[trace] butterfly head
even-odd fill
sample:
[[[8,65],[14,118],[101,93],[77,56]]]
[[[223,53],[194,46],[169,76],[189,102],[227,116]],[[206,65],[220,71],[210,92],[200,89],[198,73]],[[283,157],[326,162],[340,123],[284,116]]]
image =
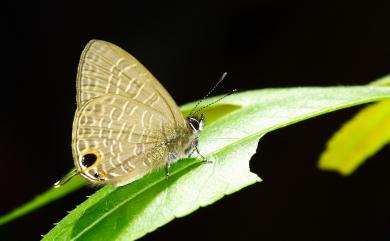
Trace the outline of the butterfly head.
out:
[[[198,133],[203,130],[205,123],[205,119],[203,114],[199,115],[201,116],[194,116],[196,115],[188,116],[187,118],[187,122],[189,126],[193,133]]]

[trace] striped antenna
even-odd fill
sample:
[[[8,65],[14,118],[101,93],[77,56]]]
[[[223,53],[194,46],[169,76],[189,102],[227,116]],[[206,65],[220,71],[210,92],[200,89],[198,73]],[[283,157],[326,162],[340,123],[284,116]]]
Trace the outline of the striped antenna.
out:
[[[205,106],[200,108],[201,109],[196,110],[199,105],[211,94],[220,83],[224,80],[227,75],[227,72],[224,72],[218,81],[208,93],[200,100],[198,102],[192,110],[189,115],[189,116],[193,116],[193,115],[206,107],[210,105],[210,104],[209,104]],[[237,90],[234,90],[230,93],[229,93],[223,97],[218,100],[218,101],[224,98],[232,93],[236,91]],[[211,103],[212,104],[217,102],[215,102]]]
[[[232,89],[234,90],[230,90],[232,91],[226,94],[214,101],[200,108],[192,114],[194,114],[194,115],[200,111],[205,109],[210,106],[218,102],[234,93],[238,91],[236,89]]]

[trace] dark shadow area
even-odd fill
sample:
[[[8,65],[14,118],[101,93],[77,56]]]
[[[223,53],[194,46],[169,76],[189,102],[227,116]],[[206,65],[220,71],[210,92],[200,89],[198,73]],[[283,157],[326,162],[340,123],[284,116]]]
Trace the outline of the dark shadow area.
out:
[[[279,87],[351,85],[366,84],[390,72],[390,38],[389,23],[390,1],[295,1],[244,0],[240,1],[129,1],[125,2],[93,1],[74,2],[66,1],[35,1],[31,2],[7,1],[2,4],[3,40],[1,89],[0,150],[2,193],[0,213],[5,213],[31,199],[48,188],[73,166],[71,147],[72,120],[76,106],[75,86],[78,61],[85,44],[92,38],[101,39],[114,43],[131,53],[154,74],[179,105],[201,99],[224,71],[229,72],[228,76],[213,94],[220,95],[235,89],[243,90]],[[142,240],[258,240],[343,241],[390,240],[389,146],[372,157],[347,179],[334,173],[318,171],[316,162],[327,140],[340,126],[360,108],[353,108],[339,111],[274,131],[262,138],[257,153],[251,160],[251,169],[265,181],[244,189],[190,215],[173,221],[167,225],[145,236]],[[0,240],[39,240],[41,234],[45,234],[71,210],[96,190],[85,188],[1,228]],[[211,111],[218,113],[221,109],[216,105]],[[214,121],[213,116],[207,115],[208,122]],[[215,116],[228,114],[224,112]]]

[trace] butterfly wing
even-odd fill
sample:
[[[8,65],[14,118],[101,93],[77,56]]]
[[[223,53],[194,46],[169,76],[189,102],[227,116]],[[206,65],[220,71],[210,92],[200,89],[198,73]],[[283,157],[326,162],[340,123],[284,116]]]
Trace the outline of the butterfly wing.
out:
[[[169,150],[165,146],[161,144],[168,137],[165,135],[176,135],[175,131],[183,127],[178,126],[174,127],[166,114],[160,111],[156,111],[148,105],[142,104],[132,99],[117,95],[108,94],[100,97],[94,98],[86,102],[76,113],[73,129],[73,143],[72,143],[75,165],[83,177],[95,184],[102,184],[109,182],[115,185],[123,185],[143,176],[148,172],[164,165]],[[89,166],[83,163],[83,158],[92,152],[97,158],[96,162]]]
[[[131,55],[119,47],[106,41],[98,40],[91,40],[84,49],[80,59],[77,78],[77,103],[79,108],[90,99],[109,94],[115,94],[127,97],[139,102],[147,105],[151,104],[154,109],[168,112],[168,116],[172,121],[181,125],[185,124],[185,120],[173,99],[160,83],[154,77],[148,70]],[[157,98],[160,100],[150,103],[153,98]]]
[[[159,82],[155,79],[149,71],[132,56],[117,46],[101,40],[92,40],[87,45],[82,53],[78,69],[77,84],[77,101],[78,109],[75,116],[73,128],[72,149],[76,168],[83,177],[95,184],[110,182],[115,185],[124,185],[144,175],[149,171],[161,166],[166,158],[168,151],[162,144],[168,135],[175,136],[177,130],[186,130],[186,121],[172,98]],[[95,158],[91,162],[91,156]]]

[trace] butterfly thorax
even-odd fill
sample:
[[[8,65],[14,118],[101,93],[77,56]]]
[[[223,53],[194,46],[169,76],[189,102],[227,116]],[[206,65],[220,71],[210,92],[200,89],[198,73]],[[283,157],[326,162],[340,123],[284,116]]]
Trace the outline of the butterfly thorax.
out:
[[[199,117],[195,116],[193,116],[187,117],[187,123],[186,130],[180,131],[179,131],[177,136],[172,139],[172,144],[173,148],[175,146],[179,148],[176,148],[182,150],[182,154],[183,154],[179,159],[186,157],[193,153],[198,144],[198,139],[199,133],[203,130],[204,124],[204,117],[203,115]]]
[[[204,125],[204,117],[191,116],[186,118],[186,126],[178,126],[172,129],[168,128],[164,129],[162,132],[164,136],[164,140],[147,154],[148,159],[153,163],[154,169],[159,168],[165,165],[174,163],[181,159],[185,158],[192,154],[197,147],[199,134],[203,129]]]

